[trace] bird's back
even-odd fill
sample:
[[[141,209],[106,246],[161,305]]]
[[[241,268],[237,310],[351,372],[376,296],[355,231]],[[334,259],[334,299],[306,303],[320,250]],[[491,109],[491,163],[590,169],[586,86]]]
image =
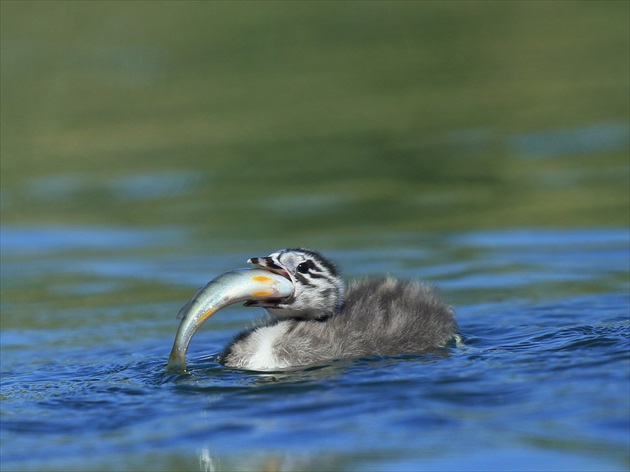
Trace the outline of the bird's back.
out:
[[[457,326],[452,309],[443,301],[432,287],[413,281],[403,281],[384,276],[383,278],[358,280],[348,287],[341,312],[323,320],[299,320],[295,319],[273,320],[268,325],[256,328],[244,334],[228,348],[224,360],[229,365],[252,368],[253,364],[245,359],[255,351],[255,356],[264,363],[275,363],[268,368],[279,368],[304,365],[340,358],[354,358],[375,355],[395,355],[417,353],[445,345],[455,334]]]

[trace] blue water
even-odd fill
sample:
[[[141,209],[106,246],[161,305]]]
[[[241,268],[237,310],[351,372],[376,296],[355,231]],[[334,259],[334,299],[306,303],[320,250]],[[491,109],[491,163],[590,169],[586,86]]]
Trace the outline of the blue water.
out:
[[[257,247],[249,251],[217,250],[186,229],[161,231],[80,228],[4,228],[2,232],[2,344],[1,424],[2,470],[202,470],[344,470],[375,471],[461,470],[627,470],[630,466],[630,298],[629,291],[630,239],[627,229],[571,230],[522,230],[457,233],[388,235],[378,243],[356,240],[352,250],[329,240],[330,248],[319,247],[342,267],[346,278],[385,272],[404,278],[419,278],[438,285],[456,310],[465,343],[433,354],[337,361],[288,372],[265,374],[228,369],[216,363],[214,357],[233,335],[259,315],[257,310],[234,306],[213,317],[193,339],[189,356],[190,375],[167,375],[164,369],[177,326],[176,312],[198,286],[225,270],[243,266],[247,257],[271,252],[278,247]]]

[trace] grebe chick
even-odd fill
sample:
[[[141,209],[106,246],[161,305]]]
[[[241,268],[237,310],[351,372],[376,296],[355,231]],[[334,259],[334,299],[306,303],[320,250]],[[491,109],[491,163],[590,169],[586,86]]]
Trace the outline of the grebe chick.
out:
[[[262,371],[275,370],[307,365],[340,358],[355,358],[376,355],[386,356],[420,353],[429,349],[443,346],[455,336],[458,329],[453,310],[443,301],[432,287],[413,281],[405,281],[387,277],[357,280],[346,289],[335,265],[315,251],[304,249],[283,249],[266,257],[252,258],[247,262],[258,268],[265,269],[290,279],[294,286],[294,294],[285,299],[248,301],[245,305],[264,307],[271,316],[260,325],[240,333],[219,357],[220,362],[231,367]]]

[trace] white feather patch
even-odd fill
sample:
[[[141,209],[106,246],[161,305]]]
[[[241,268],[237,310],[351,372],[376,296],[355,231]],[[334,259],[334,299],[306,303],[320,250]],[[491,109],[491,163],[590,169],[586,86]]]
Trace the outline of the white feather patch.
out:
[[[273,326],[262,327],[255,330],[250,336],[249,341],[255,346],[255,350],[252,356],[248,359],[246,368],[252,370],[260,370],[260,371],[281,369],[289,367],[288,363],[277,358],[274,352],[274,347],[277,341],[283,337],[287,328],[282,322]]]

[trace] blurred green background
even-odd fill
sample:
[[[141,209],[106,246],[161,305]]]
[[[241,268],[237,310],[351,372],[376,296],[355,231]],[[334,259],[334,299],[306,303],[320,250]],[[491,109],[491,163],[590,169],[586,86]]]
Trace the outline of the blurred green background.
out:
[[[382,2],[26,2],[1,1],[1,204],[3,225],[192,227],[209,240],[228,243],[247,237],[278,242],[271,245],[316,244],[331,237],[355,238],[426,231],[458,231],[484,228],[625,226],[629,224],[629,5],[628,1]]]

